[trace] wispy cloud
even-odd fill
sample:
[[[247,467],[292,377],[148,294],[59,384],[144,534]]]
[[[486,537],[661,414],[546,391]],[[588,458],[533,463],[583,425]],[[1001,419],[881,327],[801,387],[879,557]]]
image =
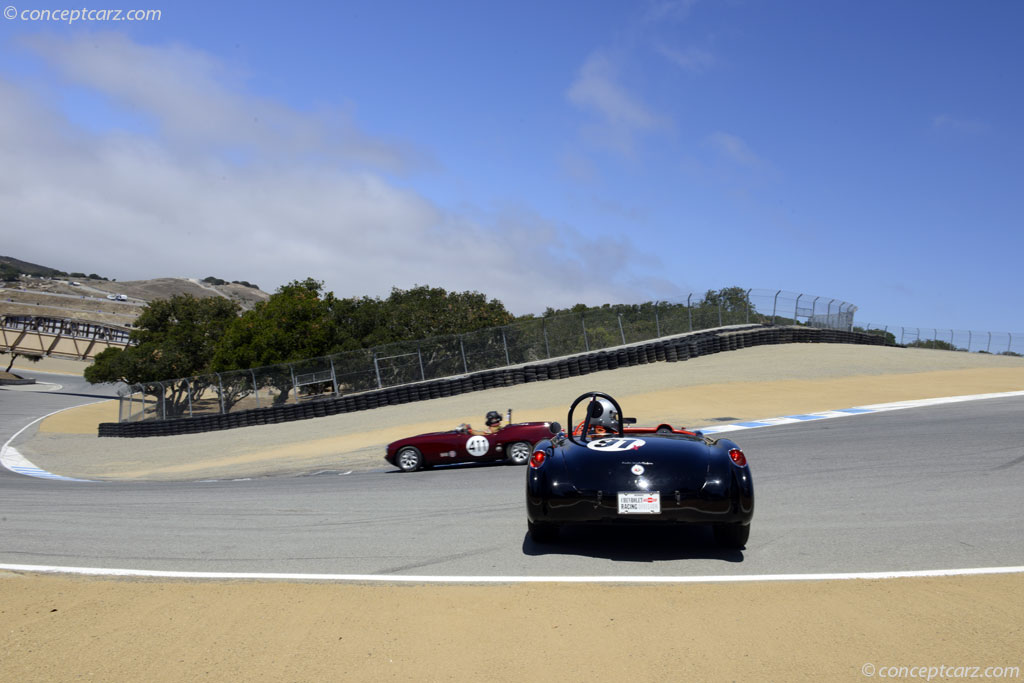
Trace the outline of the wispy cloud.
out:
[[[566,93],[567,99],[578,107],[595,115],[599,126],[587,128],[590,140],[596,144],[609,147],[627,155],[632,155],[635,145],[635,136],[639,133],[668,128],[669,122],[667,118],[657,113],[649,107],[637,96],[621,84],[617,64],[605,53],[597,52],[589,56],[581,68],[577,77]]]
[[[681,69],[694,73],[700,73],[706,71],[715,64],[715,57],[711,52],[697,47],[690,47],[683,50],[659,43],[655,47],[656,52]]]
[[[411,145],[380,140],[361,131],[352,116],[308,114],[247,92],[242,81],[215,57],[185,46],[145,46],[118,35],[89,35],[68,42],[36,37],[30,44],[52,69],[75,88],[85,88],[157,123],[144,133],[87,127],[60,113],[60,85],[52,99],[0,75],[0,215],[4,216],[4,253],[34,262],[126,279],[166,276],[214,276],[252,281],[270,290],[293,279],[316,277],[339,295],[386,295],[392,288],[426,283],[454,290],[474,289],[499,298],[515,312],[538,312],[548,306],[635,300],[645,296],[649,282],[629,272],[597,273],[574,255],[612,246],[628,262],[644,263],[627,243],[610,243],[539,215],[524,206],[491,211],[448,211],[414,190],[391,183],[382,172],[409,168]],[[651,125],[651,116],[603,91],[596,76],[580,85],[579,97],[628,128]]]
[[[719,131],[707,136],[707,144],[722,158],[735,164],[752,169],[764,169],[768,167],[767,162],[757,155],[743,139],[736,135]]]
[[[931,124],[932,130],[940,132],[951,132],[960,134],[975,135],[984,133],[989,130],[989,125],[982,121],[960,118],[945,114],[941,114],[932,117]]]

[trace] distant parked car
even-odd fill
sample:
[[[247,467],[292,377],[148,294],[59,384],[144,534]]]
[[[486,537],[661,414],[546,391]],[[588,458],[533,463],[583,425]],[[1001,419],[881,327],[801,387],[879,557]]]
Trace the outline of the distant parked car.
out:
[[[123,294],[119,294],[115,296],[118,301],[127,301],[128,299],[129,298],[125,295]]]

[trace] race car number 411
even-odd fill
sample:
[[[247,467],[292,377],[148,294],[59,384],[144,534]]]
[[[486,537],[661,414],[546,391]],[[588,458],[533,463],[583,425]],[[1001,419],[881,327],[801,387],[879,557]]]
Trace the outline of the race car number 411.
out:
[[[642,493],[618,493],[618,514],[660,514],[660,492],[644,492]]]

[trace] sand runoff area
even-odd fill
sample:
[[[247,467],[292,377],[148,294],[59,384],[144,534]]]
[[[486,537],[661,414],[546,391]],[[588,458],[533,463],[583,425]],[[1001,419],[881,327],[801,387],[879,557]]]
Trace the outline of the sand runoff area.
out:
[[[881,677],[914,679],[951,680],[968,677],[954,667],[1023,666],[1024,575],[726,584],[595,584],[421,585],[103,579],[0,573],[0,681],[369,680],[674,680],[862,680]],[[658,363],[339,416],[205,434],[143,439],[97,439],[96,424],[116,418],[116,402],[98,403],[53,415],[22,435],[16,447],[37,466],[70,477],[113,480],[176,480],[287,475],[310,471],[383,469],[383,445],[401,436],[481,421],[485,410],[513,408],[513,420],[564,420],[569,401],[589,389],[615,394],[629,414],[686,428],[894,401],[1024,389],[1024,358],[913,349],[802,344],[751,348],[677,363]],[[42,364],[23,368],[47,371]]]

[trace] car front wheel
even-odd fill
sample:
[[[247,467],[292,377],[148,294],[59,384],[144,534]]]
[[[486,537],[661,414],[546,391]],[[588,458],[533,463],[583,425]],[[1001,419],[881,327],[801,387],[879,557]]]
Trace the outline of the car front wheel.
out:
[[[412,472],[421,468],[423,464],[423,458],[421,453],[414,447],[404,447],[397,453],[395,461],[400,470],[404,472]]]
[[[509,445],[506,450],[507,456],[506,456],[508,464],[513,465],[525,465],[529,460],[532,454],[532,445],[527,442],[516,442]]]

